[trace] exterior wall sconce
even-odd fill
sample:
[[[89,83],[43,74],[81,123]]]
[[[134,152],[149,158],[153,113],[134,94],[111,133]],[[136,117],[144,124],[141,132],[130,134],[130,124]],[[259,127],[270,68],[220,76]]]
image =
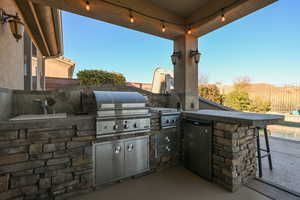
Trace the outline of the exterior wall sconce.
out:
[[[1,24],[9,23],[10,27],[10,29],[17,42],[23,37],[24,31],[24,24],[21,20],[17,13],[15,14],[17,15],[12,15],[5,13],[5,11],[4,10],[0,8],[0,20]]]
[[[172,64],[175,65],[176,65],[178,59],[179,60],[181,56],[181,53],[179,52],[174,52],[171,56]]]
[[[200,59],[201,53],[199,53],[198,48],[197,50],[193,51],[195,50],[191,50],[190,53],[190,57],[193,57],[194,58],[194,62],[197,64],[198,64]]]

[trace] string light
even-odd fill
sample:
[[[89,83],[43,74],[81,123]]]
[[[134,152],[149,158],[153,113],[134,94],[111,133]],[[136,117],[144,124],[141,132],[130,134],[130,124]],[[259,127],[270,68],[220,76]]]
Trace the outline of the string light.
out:
[[[162,32],[164,32],[166,31],[166,28],[164,22],[162,20],[162,30],[161,28]]]
[[[88,11],[90,11],[90,4],[88,0],[86,2],[85,9]]]
[[[145,17],[160,21],[161,21],[161,30],[162,32],[166,32],[166,28],[165,23],[169,24],[173,24],[179,26],[186,26],[185,24],[173,22],[171,21],[164,21],[164,20],[157,17],[146,14],[141,12],[137,10],[133,10],[132,8],[115,3],[108,0],[100,0],[103,2],[107,4],[109,4],[113,6],[129,10],[129,19],[130,23],[134,23],[135,21],[135,19],[133,15],[132,16],[132,12],[134,12]],[[238,2],[243,0],[235,0],[233,3],[227,6],[222,8],[222,9],[215,12],[201,19],[201,21],[203,21],[219,14],[221,10],[221,21],[224,22],[226,21],[226,18],[224,13],[224,9],[228,9],[230,8]],[[85,3],[85,9],[88,11],[92,10],[91,9],[90,0],[83,0]],[[191,25],[189,25],[189,26],[186,33],[188,34],[192,34]],[[194,24],[198,22],[192,22],[189,24]]]
[[[189,35],[192,33],[191,26],[189,26],[187,32]]]
[[[222,9],[221,12],[221,21],[224,22],[226,21],[226,18],[224,14],[224,9]]]
[[[133,11],[129,10],[129,14],[130,22],[133,23],[135,22],[135,20],[132,14],[132,12]]]

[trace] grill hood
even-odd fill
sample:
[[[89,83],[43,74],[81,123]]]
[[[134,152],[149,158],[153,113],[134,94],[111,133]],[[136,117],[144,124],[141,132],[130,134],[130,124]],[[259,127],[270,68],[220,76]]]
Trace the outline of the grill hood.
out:
[[[146,103],[147,101],[146,97],[141,94],[137,92],[128,92],[110,91],[93,91],[98,107],[102,104],[111,104],[138,103]]]

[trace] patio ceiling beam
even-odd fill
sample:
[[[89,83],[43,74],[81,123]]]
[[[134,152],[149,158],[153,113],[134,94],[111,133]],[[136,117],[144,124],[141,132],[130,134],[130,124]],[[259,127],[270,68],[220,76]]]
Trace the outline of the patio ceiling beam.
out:
[[[15,1],[19,8],[25,21],[26,26],[29,31],[29,33],[35,44],[40,50],[42,53],[42,54],[47,56],[51,54],[50,53],[49,48],[47,44],[39,22],[35,11],[32,2],[25,2],[21,0],[17,0]]]
[[[62,29],[61,24],[60,11],[44,5],[36,4],[34,2],[30,1],[19,0],[15,0],[17,5],[20,10],[26,25],[26,29],[30,35],[31,38],[38,49],[39,49],[43,56],[48,57],[56,57],[62,55],[63,51]]]
[[[225,0],[221,1],[216,1],[208,6],[205,6],[201,8],[187,19],[186,24],[192,24],[193,36],[196,37],[200,37],[227,24],[228,24],[245,16],[272,3],[276,2],[278,0]],[[224,8],[223,11],[226,18],[226,22],[221,22],[222,8]]]
[[[67,11],[88,17],[114,24],[125,27],[142,32],[147,33],[158,36],[164,38],[173,40],[182,35],[185,34],[184,22],[183,18],[178,16],[167,10],[156,6],[150,2],[146,0],[127,0],[129,1],[122,0],[118,1],[119,7],[107,2],[113,2],[109,0],[101,1],[90,1],[91,8],[88,12],[85,8],[85,1],[81,0],[32,0],[32,2],[49,6],[55,8]],[[135,18],[135,23],[130,23],[129,18],[129,9],[125,8],[129,8],[133,10],[133,14]],[[163,20],[166,27],[166,31],[162,32],[162,22]],[[113,1],[115,5],[116,1]]]

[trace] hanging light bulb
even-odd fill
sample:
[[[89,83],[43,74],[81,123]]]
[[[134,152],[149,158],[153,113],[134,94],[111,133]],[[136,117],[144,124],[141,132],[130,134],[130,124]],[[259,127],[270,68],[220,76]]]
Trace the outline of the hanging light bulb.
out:
[[[187,32],[189,35],[192,33],[191,26],[189,26]]]
[[[132,14],[132,12],[133,11],[129,10],[129,14],[130,22],[133,23],[135,22],[135,20]]]
[[[166,28],[164,22],[162,20],[162,30],[161,28],[162,32],[164,32],[166,31]]]
[[[88,11],[90,11],[90,4],[88,0],[86,2],[85,9]]]
[[[222,9],[221,20],[223,22],[227,21],[226,20],[226,18],[224,14],[224,9]]]

